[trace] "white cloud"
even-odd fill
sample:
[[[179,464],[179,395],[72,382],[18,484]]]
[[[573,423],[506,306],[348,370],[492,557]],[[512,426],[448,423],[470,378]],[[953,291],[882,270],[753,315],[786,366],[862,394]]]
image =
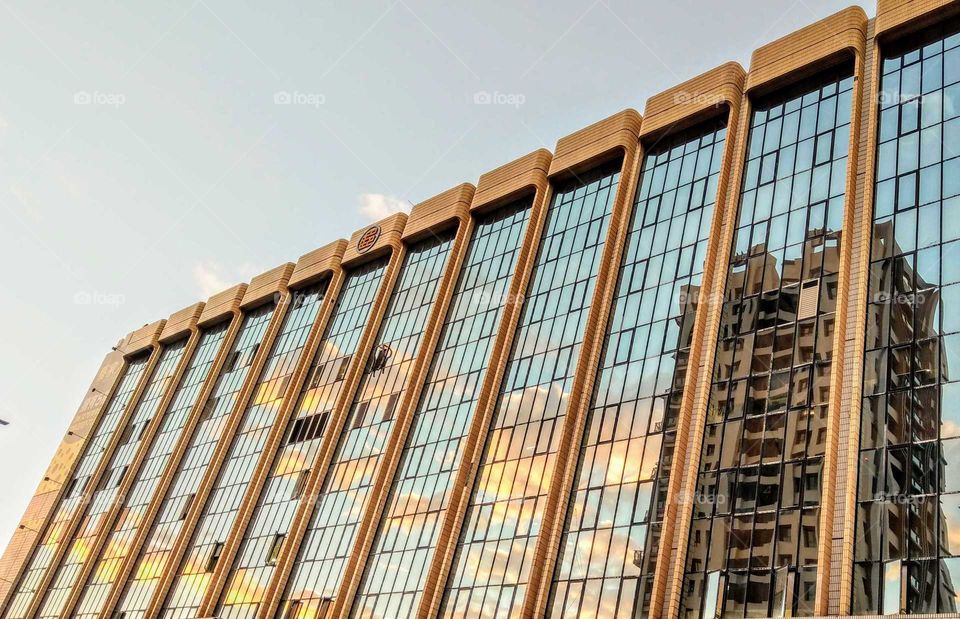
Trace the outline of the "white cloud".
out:
[[[263,270],[247,264],[231,269],[226,269],[214,261],[207,260],[194,265],[192,273],[194,281],[202,296],[207,297],[224,290],[238,283],[249,281],[254,275],[258,274]]]
[[[376,193],[364,193],[359,195],[360,212],[371,221],[376,221],[384,218],[399,212],[407,212],[410,207],[409,203],[402,199],[394,196]]]

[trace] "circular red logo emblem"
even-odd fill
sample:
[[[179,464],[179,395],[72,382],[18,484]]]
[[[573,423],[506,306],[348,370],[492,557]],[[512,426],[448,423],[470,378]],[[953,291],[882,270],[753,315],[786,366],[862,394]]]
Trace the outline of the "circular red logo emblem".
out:
[[[374,247],[380,236],[381,230],[379,226],[375,225],[365,230],[357,242],[357,250],[360,254],[365,253]]]

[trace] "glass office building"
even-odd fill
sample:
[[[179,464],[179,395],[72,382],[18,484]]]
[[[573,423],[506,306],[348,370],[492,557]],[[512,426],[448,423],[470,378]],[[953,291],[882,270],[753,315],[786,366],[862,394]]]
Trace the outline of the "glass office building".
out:
[[[128,334],[107,354],[0,563],[0,618],[154,618],[309,619],[329,617],[582,617],[696,619],[799,616],[956,615],[960,610],[960,240],[960,3],[943,0],[879,0],[874,18],[854,6],[754,50],[748,70],[729,62],[647,99],[642,114],[628,109],[559,139],[553,151],[537,150],[356,232]]]

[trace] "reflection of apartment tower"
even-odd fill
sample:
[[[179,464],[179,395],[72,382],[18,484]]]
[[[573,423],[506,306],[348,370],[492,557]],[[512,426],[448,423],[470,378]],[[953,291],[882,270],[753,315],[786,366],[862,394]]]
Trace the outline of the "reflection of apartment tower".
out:
[[[312,619],[322,617],[595,617],[683,619],[960,613],[960,379],[960,237],[960,2],[879,0],[875,20],[853,7],[755,50],[748,72],[730,62],[650,98],[642,116],[627,110],[558,140],[553,153],[541,149],[384,220],[135,331],[108,356],[0,563],[0,616],[4,619],[195,617]]]
[[[797,615],[812,614],[818,570],[819,520],[839,280],[843,193],[843,183],[831,182],[847,162],[843,151],[828,146],[843,138],[849,127],[849,111],[842,111],[853,84],[849,76],[823,75],[785,95],[774,95],[754,112],[749,132],[746,169],[739,201],[739,214],[727,272],[711,394],[701,450],[687,562],[683,617]]]
[[[860,499],[870,501],[860,505],[863,513],[878,513],[880,521],[862,519],[857,534],[861,548],[884,547],[883,555],[891,559],[883,564],[883,596],[890,595],[891,585],[900,588],[891,600],[926,600],[942,612],[957,612],[957,593],[952,574],[943,560],[937,559],[938,549],[950,549],[948,520],[940,502],[938,480],[948,473],[947,463],[936,444],[939,423],[936,390],[927,386],[949,381],[948,352],[941,347],[939,318],[941,303],[939,275],[918,265],[915,257],[901,247],[895,235],[894,219],[874,223],[871,250],[874,262],[871,268],[870,303],[867,308],[867,341],[886,343],[885,355],[874,355],[874,363],[866,365],[864,380],[871,390],[886,391],[886,410],[872,410],[863,429],[866,446],[888,445],[886,452],[868,450],[862,460]],[[870,597],[869,584],[862,579],[855,582],[854,596],[866,607]],[[869,550],[861,550],[861,559],[871,555]],[[882,475],[876,470],[879,463],[886,469]]]

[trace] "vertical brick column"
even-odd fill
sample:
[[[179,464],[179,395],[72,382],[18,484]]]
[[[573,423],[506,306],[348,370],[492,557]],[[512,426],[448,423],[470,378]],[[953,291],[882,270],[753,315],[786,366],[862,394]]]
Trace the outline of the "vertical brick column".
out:
[[[102,550],[125,503],[125,499],[136,481],[140,469],[164,420],[164,414],[168,408],[177,390],[184,373],[189,366],[199,341],[200,333],[196,325],[204,306],[202,302],[187,307],[171,315],[167,320],[158,340],[162,347],[166,345],[186,337],[187,343],[161,398],[156,409],[157,413],[148,425],[119,488],[116,493],[117,498],[102,519],[99,532],[90,547],[88,555],[84,561],[61,613],[65,617],[72,616],[84,590],[84,586],[99,557]]]
[[[306,343],[282,400],[276,419],[258,459],[252,478],[247,486],[231,530],[227,537],[218,562],[198,611],[200,617],[211,616],[222,591],[228,580],[244,535],[268,476],[275,454],[281,446],[289,421],[297,402],[301,387],[309,372],[310,366],[334,308],[344,280],[341,262],[346,246],[346,241],[337,241],[303,256],[293,270],[287,288],[295,294],[297,289],[325,277],[331,278],[316,319],[310,329]]]
[[[451,565],[452,559],[479,464],[487,429],[491,422],[496,400],[516,331],[522,305],[545,222],[550,195],[547,177],[552,158],[548,151],[541,149],[498,168],[481,176],[471,207],[473,213],[489,211],[526,195],[533,194],[530,216],[517,260],[515,274],[511,281],[506,304],[476,405],[472,421],[462,447],[461,464],[451,484],[448,506],[444,514],[433,558],[428,570],[417,617],[430,617],[436,614]]]
[[[849,611],[852,570],[853,531],[844,537],[847,513],[856,517],[856,475],[858,459],[860,414],[867,292],[869,279],[869,252],[872,224],[872,203],[864,207],[861,203],[866,182],[872,195],[872,180],[873,149],[864,143],[864,133],[875,134],[876,108],[876,54],[871,25],[867,33],[869,44],[864,54],[857,54],[847,177],[836,318],[825,465],[823,472],[823,496],[829,500],[822,503],[818,565],[824,576],[817,579],[816,612],[823,614]],[[862,156],[866,166],[857,167]],[[868,175],[863,172],[866,168],[872,169]]]
[[[595,287],[586,322],[583,339],[561,432],[549,491],[547,496],[522,613],[524,617],[545,617],[554,568],[557,560],[567,506],[578,465],[579,449],[594,388],[608,320],[614,297],[622,254],[625,246],[642,157],[639,141],[641,118],[637,112],[628,110],[558,141],[550,174],[552,178],[577,171],[604,158],[623,157],[620,179],[612,208],[609,226],[598,269]]]
[[[247,288],[246,284],[239,284],[209,298],[196,321],[196,328],[202,329],[226,320],[230,321],[228,330],[190,413],[187,423],[169,458],[165,472],[158,482],[151,502],[143,516],[143,520],[130,546],[129,552],[119,569],[104,607],[103,616],[111,616],[122,595],[126,583],[130,576],[162,505],[167,491],[174,480],[181,461],[190,443],[191,438],[200,418],[205,403],[215,386],[221,370],[242,325],[241,301]]]
[[[376,474],[366,508],[357,529],[356,539],[331,611],[331,616],[348,616],[361,580],[374,538],[393,483],[433,357],[462,265],[467,253],[475,224],[469,213],[469,207],[476,189],[472,184],[462,184],[414,206],[404,231],[403,240],[408,244],[455,226],[457,231],[444,273],[441,279],[415,362],[410,372],[403,399],[398,410],[394,427]]]
[[[342,260],[343,269],[347,270],[385,255],[390,255],[389,261],[355,354],[344,377],[344,384],[334,406],[315,462],[312,467],[300,502],[277,561],[269,591],[260,608],[258,617],[273,617],[279,605],[311,519],[321,487],[333,457],[370,352],[407,252],[401,237],[408,218],[403,214],[397,214],[366,228],[357,231],[351,236]],[[365,234],[378,227],[380,232],[373,245],[360,250],[358,244]]]
[[[694,403],[698,391],[710,386],[713,372],[704,366],[705,351],[713,346],[716,329],[710,331],[707,327],[711,307],[720,307],[725,281],[722,257],[727,253],[722,239],[729,238],[730,172],[735,163],[745,71],[738,63],[727,63],[649,99],[646,104],[641,134],[641,142],[654,141],[715,115],[725,117],[727,130],[715,201],[716,205],[711,223],[700,293],[696,311],[687,372],[677,421],[676,436],[659,549],[651,594],[650,618],[661,618],[668,584],[682,566],[672,559],[679,548],[686,548],[687,530],[676,525],[680,512],[691,510],[692,487],[684,467],[691,447]]]
[[[683,408],[678,423],[677,448],[685,442],[686,458],[682,463],[676,458],[670,482],[672,486],[677,475],[682,475],[679,491],[673,500],[668,498],[668,514],[672,506],[675,512],[671,519],[675,547],[668,567],[659,560],[653,588],[655,596],[660,586],[664,587],[662,602],[655,606],[651,602],[651,613],[665,611],[666,618],[679,616],[690,526],[692,519],[693,496],[698,471],[712,380],[717,338],[722,312],[726,276],[715,278],[706,294],[703,321],[698,307],[697,328],[703,328],[703,337],[709,339],[701,349],[698,366],[704,369],[695,383],[688,381],[684,388],[683,405],[689,396],[692,400],[687,439],[679,433],[679,423],[686,415]],[[727,143],[724,148],[724,169],[720,177],[728,183],[728,190],[722,203],[718,195],[717,206],[722,215],[719,226],[719,234],[713,254],[708,254],[707,261],[726,273],[736,223],[750,115],[751,111],[749,101],[745,95],[741,99],[738,116],[729,116]],[[661,549],[666,539],[666,518]]]
[[[170,554],[168,562],[146,613],[147,618],[158,616],[169,590],[175,579],[181,563],[210,494],[217,480],[235,434],[240,424],[249,399],[258,380],[290,304],[287,285],[294,268],[294,264],[286,263],[253,278],[244,293],[240,306],[240,310],[249,310],[270,302],[278,296],[277,305],[234,406],[228,417],[222,440],[218,444],[202,481],[192,502],[179,537]]]
[[[118,447],[122,433],[116,432],[106,446],[98,464],[84,490],[83,496],[71,518],[64,528],[53,557],[40,582],[26,614],[29,617],[35,616],[42,606],[49,588],[61,564],[82,521],[88,505],[109,465],[112,456]],[[160,320],[145,326],[131,334],[122,344],[120,349],[128,359],[133,356],[149,350],[150,357],[133,393],[118,422],[117,429],[126,426],[133,415],[145,391],[151,376],[159,360],[161,349],[158,339],[166,321]]]

